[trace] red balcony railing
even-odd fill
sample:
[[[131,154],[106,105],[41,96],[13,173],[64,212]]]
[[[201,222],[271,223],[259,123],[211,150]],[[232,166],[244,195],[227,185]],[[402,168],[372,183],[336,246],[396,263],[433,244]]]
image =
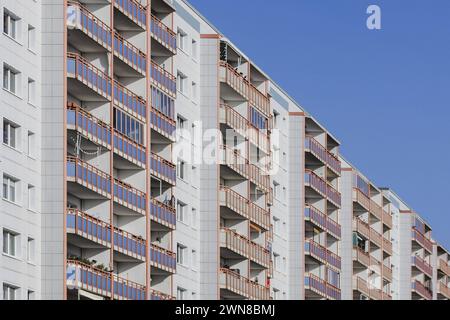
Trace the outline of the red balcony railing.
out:
[[[137,95],[130,90],[125,87],[121,84],[118,81],[114,80],[114,101],[116,105],[120,107],[140,120],[143,121],[146,119],[146,101],[141,97]]]
[[[305,254],[309,254],[317,259],[323,263],[327,263],[335,268],[339,270],[341,269],[341,258],[337,255],[332,252],[321,245],[311,240],[305,242]]]
[[[305,218],[323,229],[329,232],[338,238],[342,237],[341,236],[341,226],[335,221],[323,213],[312,205],[307,205],[305,208]]]
[[[362,191],[357,188],[354,188],[353,201],[354,201],[361,205],[365,210],[369,211],[370,209],[370,200]]]
[[[418,269],[430,277],[434,276],[433,275],[433,269],[431,265],[423,259],[418,256],[413,256],[412,259],[412,264]]]
[[[393,219],[391,214],[385,210],[383,210],[383,223],[390,229],[392,229],[393,225]]]
[[[170,140],[175,141],[176,121],[163,113],[157,109],[152,105],[151,112],[151,127],[156,131]],[[154,101],[151,102],[154,103]]]
[[[67,177],[69,181],[75,182],[105,197],[109,197],[111,193],[111,185],[110,183],[111,179],[109,175],[104,172],[85,162],[77,158],[73,157],[67,157]]]
[[[414,228],[413,227],[412,234],[412,238],[417,242],[430,253],[434,252],[433,251],[433,246],[432,242],[416,229]]]
[[[353,250],[353,260],[356,261],[360,262],[363,265],[367,267],[369,267],[371,263],[371,258],[369,254],[358,247],[354,247]]]
[[[366,296],[366,297],[370,298],[370,290],[367,281],[358,276],[355,276],[353,279],[353,290],[356,290],[360,292]]]
[[[126,183],[123,182],[116,179],[114,181],[114,200],[118,203],[126,207],[142,214],[145,214],[146,206],[146,196],[145,192],[139,190]]]
[[[176,97],[176,77],[152,61],[150,67],[150,72],[152,81],[154,85],[164,92],[172,96],[172,97]]]
[[[176,254],[173,252],[169,250],[160,247],[154,244],[152,244],[150,250],[150,256],[152,265],[161,269],[165,270],[169,272],[174,273],[176,272]]]
[[[169,161],[161,157],[154,153],[152,153],[150,162],[151,166],[150,165],[152,175],[153,175],[171,184],[172,185],[176,185],[176,166]]]
[[[388,281],[392,282],[393,277],[392,268],[389,267],[383,264],[383,275]]]
[[[147,18],[147,11],[146,7],[142,6],[138,1],[134,0],[114,0],[114,6],[132,21],[139,26],[144,29],[146,28]]]
[[[359,218],[354,218],[353,223],[353,230],[357,231],[359,233],[367,239],[370,239],[370,225],[366,222],[362,220]]]
[[[420,282],[416,280],[412,282],[412,290],[419,294],[423,298],[427,300],[432,300],[432,294],[431,290],[424,285]]]
[[[220,285],[221,287],[244,297],[251,300],[270,300],[270,289],[267,287],[265,287],[228,269],[222,268],[220,275]]]
[[[341,291],[340,289],[335,287],[323,280],[316,276],[312,274],[308,274],[310,275],[305,276],[305,289],[307,289],[311,290],[325,298],[332,300],[340,300],[341,298]]]
[[[378,220],[382,221],[383,214],[383,210],[382,207],[377,204],[372,200],[370,200],[370,211]]]
[[[438,292],[442,295],[446,297],[448,299],[450,299],[450,287],[446,285],[446,284],[440,281],[438,281]]]
[[[272,117],[271,116],[270,109],[270,99],[255,87],[237,71],[230,65],[224,61],[220,61],[220,65],[223,71],[221,73],[221,79],[225,82],[242,96],[247,99],[261,112],[268,118]]]
[[[383,240],[383,236],[378,232],[371,227],[370,230],[370,238],[371,242],[375,244],[380,248],[382,248]]]
[[[318,193],[327,198],[337,206],[340,207],[341,205],[341,194],[331,186],[327,182],[312,171],[307,170],[305,173],[305,183],[317,191]]]
[[[138,143],[127,137],[120,132],[114,129],[114,152],[122,157],[139,166],[145,169],[146,163],[146,150],[145,146]]]
[[[110,224],[103,221],[97,218],[91,216],[86,213],[82,212],[77,209],[67,209],[66,218],[66,227],[68,232],[72,232],[77,235],[88,239],[92,241],[107,247],[111,244],[111,228]]]
[[[270,262],[270,252],[265,248],[230,229],[222,228],[221,231],[221,244],[225,247],[255,262],[265,267],[265,268],[269,268]]]
[[[124,38],[118,33],[114,33],[114,54],[120,59],[126,63],[140,73],[146,76],[147,59],[146,54],[139,49]]]
[[[176,53],[177,49],[177,43],[176,34],[167,26],[160,20],[156,17],[152,15],[151,18],[151,33],[153,37],[174,54]]]
[[[384,237],[383,238],[383,250],[387,253],[392,256],[393,252],[393,247],[392,242]]]
[[[165,204],[155,199],[152,199],[150,205],[150,214],[152,219],[157,222],[169,228],[174,229],[176,228],[176,210],[173,205]]]
[[[305,149],[309,151],[336,173],[340,175],[341,171],[341,163],[337,157],[335,156],[325,148],[316,140],[312,137],[306,137],[305,142]]]
[[[450,264],[446,261],[443,259],[441,258],[439,259],[438,268],[448,276],[450,276]]]

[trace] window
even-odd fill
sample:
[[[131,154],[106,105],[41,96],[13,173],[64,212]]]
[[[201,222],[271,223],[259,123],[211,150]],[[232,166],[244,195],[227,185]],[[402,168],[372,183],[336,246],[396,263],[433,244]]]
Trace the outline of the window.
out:
[[[274,111],[273,123],[274,127],[274,128],[278,128],[279,118],[280,114],[278,112]]]
[[[280,300],[280,291],[278,289],[274,288],[272,289],[273,291],[273,299],[276,300]]]
[[[185,119],[178,115],[177,118],[177,129],[185,129],[186,121]]]
[[[3,122],[3,143],[13,148],[18,148],[19,136],[19,126],[13,123],[6,119],[4,119]]]
[[[279,199],[278,198],[280,195],[280,184],[278,182],[274,181],[273,182],[273,195],[275,199]]]
[[[185,95],[187,95],[187,76],[180,72],[178,72],[177,75],[177,87],[179,91],[180,92]]]
[[[177,36],[177,38],[178,48],[185,52],[186,52],[187,48],[187,35],[182,29],[178,29]]]
[[[28,185],[28,209],[32,211],[36,211],[36,188],[32,185]]]
[[[181,179],[185,179],[186,173],[186,162],[181,160],[182,159],[178,159],[177,164],[177,177]]]
[[[16,40],[18,39],[19,29],[19,23],[20,19],[16,16],[7,10],[5,8],[3,16],[3,32],[9,36],[10,37]]]
[[[177,244],[177,263],[181,265],[186,265],[187,263],[187,256],[186,258],[187,247],[183,245],[179,244]]]
[[[32,238],[28,237],[27,244],[27,261],[30,262],[35,262],[35,240]]]
[[[32,290],[28,290],[27,293],[27,300],[35,300],[35,292]]]
[[[4,64],[3,67],[3,88],[14,94],[18,94],[19,77],[20,73],[15,69],[8,65]]]
[[[3,232],[3,253],[12,256],[17,256],[18,238],[18,234],[8,230],[4,229]]]
[[[36,83],[33,79],[29,78],[28,79],[28,103],[32,104],[33,106],[36,102]]]
[[[187,290],[183,288],[179,287],[177,287],[177,300],[186,300]]]
[[[192,58],[195,60],[199,59],[198,58],[198,45],[196,40],[192,39]]]
[[[31,51],[35,50],[36,44],[36,30],[32,25],[28,25],[28,49],[33,50]]]
[[[27,154],[28,156],[33,158],[35,157],[36,143],[35,139],[35,135],[33,132],[29,131],[28,130],[27,141]]]
[[[274,252],[273,255],[273,264],[274,270],[279,271],[281,271],[281,259],[280,255]]]
[[[273,218],[274,232],[276,234],[280,234],[280,219],[278,219],[278,218],[274,216]]]
[[[197,252],[196,250],[192,250],[191,254],[192,264],[192,268],[193,270],[197,270]]]
[[[3,199],[13,202],[16,202],[17,198],[17,190],[18,180],[6,175],[4,175],[3,178]]]
[[[192,227],[194,227],[194,229],[197,225],[197,212],[196,208],[192,208],[191,218],[192,222]]]
[[[18,288],[14,286],[4,283],[3,286],[3,300],[16,300],[19,298],[18,295]]]
[[[181,202],[182,201],[177,201],[177,220],[184,223],[187,221],[186,210],[187,205]]]
[[[191,88],[192,92],[191,90],[192,94],[192,100],[196,102],[197,100],[197,84],[194,82],[192,82],[192,90]]]

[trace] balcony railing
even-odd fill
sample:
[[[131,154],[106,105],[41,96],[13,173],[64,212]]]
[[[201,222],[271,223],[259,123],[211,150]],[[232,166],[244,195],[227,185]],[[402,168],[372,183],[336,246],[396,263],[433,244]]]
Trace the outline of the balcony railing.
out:
[[[146,101],[142,98],[123,86],[118,81],[114,80],[114,100],[115,104],[142,121],[146,120]]]
[[[110,183],[111,179],[109,175],[105,173],[91,165],[77,158],[73,157],[67,157],[67,177],[69,181],[75,182],[105,197],[110,197],[111,193],[111,185]]]
[[[305,183],[314,189],[320,194],[325,197],[339,207],[341,206],[341,194],[331,186],[327,182],[312,171],[305,171]]]
[[[270,262],[270,252],[265,248],[230,229],[222,228],[221,231],[221,245],[261,265],[266,268],[269,268]]]
[[[100,296],[107,297],[111,298],[112,282],[113,277],[111,273],[102,271],[91,266],[81,263],[77,261],[68,260],[67,263],[66,277],[66,281],[67,287],[81,289]]]
[[[354,201],[361,205],[365,210],[369,211],[370,209],[370,199],[361,191],[357,188],[354,188],[353,195],[353,201]]]
[[[321,245],[311,240],[305,242],[305,254],[309,254],[317,259],[323,263],[327,263],[333,267],[339,270],[341,269],[341,258],[337,255],[332,252]]]
[[[416,292],[418,294],[423,298],[427,300],[432,300],[432,294],[430,289],[429,289],[424,285],[420,282],[416,280],[412,282],[412,290]]]
[[[145,214],[146,206],[146,194],[143,192],[135,188],[128,184],[115,179],[114,182],[114,200],[118,203],[122,205],[140,213]]]
[[[369,267],[371,263],[371,258],[369,254],[358,247],[354,247],[353,250],[353,260],[356,261],[360,262],[363,265],[367,267]]]
[[[305,289],[309,289],[309,290],[313,291],[323,297],[332,300],[340,300],[341,298],[341,291],[340,289],[333,286],[325,281],[314,275],[310,274],[306,276],[305,277]]]
[[[393,225],[393,219],[391,214],[384,210],[383,211],[383,223],[390,229],[392,229]]]
[[[370,290],[367,281],[357,276],[356,275],[353,279],[353,290],[359,291],[367,297],[370,298]]]
[[[177,48],[177,43],[176,34],[167,26],[160,20],[156,17],[152,15],[150,29],[151,27],[151,33],[153,37],[174,54],[176,54]]]
[[[154,153],[152,153],[150,162],[151,166],[150,165],[152,175],[163,180],[172,185],[176,185],[176,166],[169,161],[161,157]]]
[[[150,250],[150,256],[152,265],[161,269],[165,270],[169,272],[174,273],[176,272],[176,254],[173,252],[166,249],[160,247],[154,244],[152,244]]]
[[[305,218],[325,230],[334,235],[335,237],[340,238],[341,236],[341,226],[337,222],[330,218],[319,210],[313,206],[307,205],[305,208]]]
[[[430,253],[434,252],[433,251],[433,246],[432,242],[416,229],[414,228],[413,227],[412,234],[412,239],[416,241],[417,242]]]
[[[438,268],[447,275],[450,276],[450,264],[445,261],[445,260],[441,258],[439,259]]]
[[[444,296],[448,299],[450,299],[450,287],[449,287],[444,283],[440,281],[438,281],[438,292]]]
[[[68,232],[72,232],[80,236],[107,247],[111,245],[111,225],[97,218],[91,216],[86,213],[80,211],[76,209],[67,209],[66,220],[66,227]]]
[[[338,158],[331,153],[325,148],[315,139],[312,137],[306,137],[305,142],[305,149],[308,150],[337,174],[340,175],[341,171],[341,163]]]
[[[370,226],[368,223],[364,221],[359,218],[354,218],[353,223],[353,229],[359,233],[363,236],[368,239],[370,239]]]
[[[67,123],[68,127],[82,134],[84,137],[93,142],[109,149],[111,148],[111,130],[110,126],[99,119],[96,118],[75,104],[72,103],[67,106]]]
[[[140,260],[144,260],[146,256],[146,241],[141,237],[136,236],[128,232],[121,229],[114,227],[114,246],[115,250],[119,252],[135,258]]]
[[[176,121],[167,116],[163,113],[156,109],[157,108],[152,107],[151,110],[151,125],[152,129],[153,129],[169,139],[175,142]]]
[[[388,281],[392,282],[393,276],[392,269],[389,267],[383,264],[383,275]]]
[[[383,240],[383,236],[378,232],[371,227],[370,230],[370,238],[371,242],[378,246],[380,248],[382,248]]]
[[[240,154],[238,150],[234,150],[226,146],[222,146],[219,151],[222,152],[222,159],[221,163],[226,165],[245,178],[249,180],[258,186],[262,191],[266,192],[270,192],[270,176],[258,167],[256,165],[250,164],[248,160],[242,156]]]
[[[154,85],[164,92],[172,96],[172,97],[176,97],[176,77],[152,61],[150,68],[151,79],[152,79]]]
[[[414,266],[422,272],[431,277],[433,276],[433,269],[431,265],[424,260],[418,256],[413,256],[411,259],[413,266]]]
[[[270,144],[268,135],[262,131],[251,125],[249,121],[230,106],[225,104],[220,104],[219,108],[220,110],[220,121],[226,124],[235,130],[241,135],[248,138],[253,144],[257,146],[262,150],[267,153],[270,151]]]
[[[248,100],[261,112],[268,118],[272,117],[271,116],[270,109],[270,99],[255,87],[237,71],[230,65],[224,61],[220,61],[221,73],[221,80],[225,82],[243,97]]]
[[[382,221],[383,214],[383,210],[382,207],[377,204],[372,200],[370,200],[370,211],[378,220]]]
[[[114,6],[137,25],[144,29],[146,28],[147,18],[147,9],[143,6],[136,0],[114,0]]]
[[[270,300],[270,289],[261,285],[230,270],[222,268],[220,275],[220,284],[221,288],[226,289],[237,294],[242,296],[250,300]]]
[[[152,199],[150,205],[150,214],[152,219],[157,222],[169,228],[174,230],[176,227],[176,210],[173,206],[165,204],[155,199]]]
[[[112,89],[111,80],[109,76],[82,57],[78,54],[72,53],[67,53],[67,76],[76,79],[85,85],[98,94],[106,99],[111,99]]]
[[[222,197],[221,200],[222,204],[230,209],[261,227],[266,230],[269,230],[270,224],[270,215],[268,211],[260,207],[239,194],[231,189],[226,187],[221,186],[221,193]]]
[[[388,301],[392,300],[392,298],[391,294],[384,292],[382,293],[383,297],[383,300],[388,300]]]
[[[145,53],[144,53],[135,46],[128,41],[122,37],[118,33],[114,33],[114,54],[123,61],[140,73],[146,76],[147,58]]]
[[[392,242],[384,237],[383,238],[383,250],[387,253],[392,256],[393,252],[393,247]]]
[[[114,130],[115,135],[114,136],[114,152],[133,163],[145,169],[146,163],[146,147],[130,139],[118,131]]]
[[[88,36],[96,42],[105,48],[109,50],[112,44],[111,28],[93,14],[85,7],[79,3],[69,1],[67,9],[67,25],[78,29]]]

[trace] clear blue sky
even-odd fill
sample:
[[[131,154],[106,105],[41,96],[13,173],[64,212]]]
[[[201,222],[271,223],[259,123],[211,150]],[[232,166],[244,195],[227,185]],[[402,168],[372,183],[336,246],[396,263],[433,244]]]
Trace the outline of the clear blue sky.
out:
[[[284,0],[277,1],[255,0],[189,0],[193,5],[306,109],[333,133],[342,143],[341,153],[379,186],[389,186],[432,225],[435,238],[450,249],[450,194],[450,0]],[[382,12],[382,31],[369,31],[366,27],[366,9],[371,4],[380,5]]]

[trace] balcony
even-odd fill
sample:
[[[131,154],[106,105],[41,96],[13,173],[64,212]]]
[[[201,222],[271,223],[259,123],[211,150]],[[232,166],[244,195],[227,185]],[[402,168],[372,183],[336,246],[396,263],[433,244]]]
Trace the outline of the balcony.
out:
[[[256,107],[265,117],[270,118],[271,116],[270,101],[269,97],[262,93],[229,64],[223,61],[220,61],[220,80],[226,83],[245,99],[250,101],[250,103]]]
[[[383,211],[382,207],[377,204],[372,200],[370,200],[370,213],[374,216],[380,221],[382,221],[383,215]]]
[[[305,140],[305,150],[311,153],[318,159],[323,163],[329,167],[335,174],[340,175],[341,173],[341,163],[338,158],[331,153],[325,148],[316,140],[312,137],[307,137]]]
[[[255,204],[231,189],[223,186],[220,189],[220,197],[221,205],[226,207],[257,225],[261,227],[265,230],[269,230],[270,226],[270,216],[269,212]]]
[[[370,209],[370,200],[362,191],[357,188],[354,188],[353,191],[353,201],[359,204],[364,210],[369,211]]]
[[[119,107],[125,111],[129,113],[138,119],[144,122],[147,116],[146,113],[146,101],[141,97],[129,90],[118,82],[119,81],[114,80],[114,103]]]
[[[75,183],[105,198],[111,198],[111,179],[109,175],[105,173],[91,165],[77,158],[71,157],[67,157],[66,169],[67,171],[67,181]],[[85,192],[80,191],[81,195]]]
[[[305,208],[305,220],[309,221],[319,227],[328,232],[338,239],[340,239],[341,235],[341,225],[336,222],[320,211],[313,206],[307,205]]]
[[[261,285],[234,272],[228,269],[221,269],[220,274],[219,281],[221,289],[225,289],[245,298],[251,300],[270,300],[270,289]]]
[[[382,294],[383,296],[383,300],[391,301],[392,300],[392,296],[388,293],[383,292]]]
[[[89,215],[76,209],[67,209],[66,218],[66,225],[67,233],[74,234],[78,236],[101,245],[108,248],[111,244],[111,228],[110,224]]]
[[[438,281],[438,293],[442,295],[448,299],[450,299],[450,287],[449,287],[444,283],[440,281]]]
[[[162,91],[174,98],[176,98],[176,77],[152,61],[150,68],[150,73],[153,85]]]
[[[357,261],[358,262],[364,266],[368,268],[371,264],[371,258],[369,254],[358,247],[354,247],[353,250],[353,261]]]
[[[76,34],[71,34],[69,38],[72,45],[80,49],[80,51],[86,52],[92,50],[89,41],[86,41],[87,38],[92,40],[102,47],[109,51],[112,45],[112,35],[110,27],[103,22],[93,14],[85,7],[79,3],[75,2],[69,1],[67,7],[67,24],[69,31],[76,30],[82,32],[83,36],[79,36]]]
[[[258,147],[266,153],[270,153],[270,146],[269,137],[262,131],[250,124],[250,123],[246,118],[236,111],[230,106],[225,104],[220,104],[219,108],[220,112],[220,122],[225,124],[240,134],[240,135],[249,139],[251,143]]]
[[[176,127],[176,121],[163,113],[157,109],[152,105],[151,112],[151,128],[174,143],[176,139],[175,135]],[[154,103],[154,101],[151,102]]]
[[[393,247],[392,242],[384,237],[383,238],[383,249],[388,255],[392,256],[393,254]]]
[[[312,274],[308,274],[310,275],[305,276],[305,290],[309,290],[313,292],[323,298],[331,300],[341,300],[341,290],[335,287],[323,280]]]
[[[390,282],[392,282],[393,276],[392,269],[389,267],[383,264],[383,276]]]
[[[127,208],[143,215],[147,214],[146,213],[146,194],[139,190],[126,183],[122,182],[117,179],[114,179],[114,201],[119,204]]]
[[[163,46],[173,54],[177,54],[177,44],[176,33],[174,32],[160,20],[156,17],[152,15],[151,18],[151,22],[150,26],[151,32],[151,36]]]
[[[416,241],[416,242],[430,253],[434,252],[433,251],[433,246],[432,242],[416,229],[414,228],[413,227],[412,234],[412,239]]]
[[[69,85],[69,92],[81,100],[88,101],[107,101],[111,99],[112,91],[112,85],[110,77],[78,54],[72,53],[67,53],[67,77],[71,79],[77,80],[79,85]],[[86,87],[91,90],[83,90],[82,86]]]
[[[439,268],[442,272],[448,276],[450,276],[450,264],[445,261],[444,259],[440,258],[438,264],[438,270]]]
[[[265,172],[255,165],[249,163],[247,159],[240,155],[239,150],[234,150],[226,146],[222,146],[219,151],[222,152],[221,163],[227,166],[240,175],[244,178],[249,180],[260,188],[263,192],[270,192],[270,176],[265,173]]]
[[[357,276],[354,276],[353,279],[353,290],[358,291],[367,297],[370,298],[370,290],[367,281]]]
[[[111,130],[110,126],[99,119],[96,118],[78,106],[72,103],[68,105],[67,110],[67,127],[69,130],[73,130],[81,134],[83,137],[97,145],[102,146],[108,149],[111,149]]]
[[[411,259],[412,265],[417,268],[420,272],[422,272],[431,278],[433,277],[433,269],[431,265],[424,260],[418,256],[413,256]]]
[[[370,225],[368,224],[364,221],[359,218],[354,218],[353,221],[353,230],[355,230],[356,231],[367,239],[370,239]]]
[[[341,268],[341,258],[332,252],[321,245],[311,240],[305,242],[305,254],[309,255],[324,264],[328,264],[338,270],[342,269]]]
[[[382,248],[383,240],[384,239],[382,235],[379,232],[375,231],[371,226],[370,231],[370,239],[372,243],[376,245],[380,248]]]
[[[383,218],[382,220],[385,225],[390,229],[394,228],[393,227],[393,219],[391,214],[384,210],[383,211]]]
[[[416,293],[424,299],[427,300],[432,300],[432,293],[430,289],[429,289],[424,285],[420,282],[416,280],[412,282],[412,291]]]
[[[152,152],[150,162],[151,174],[156,177],[168,183],[173,186],[177,185],[176,184],[176,166],[169,161],[161,157]]]
[[[146,241],[141,237],[136,236],[132,234],[121,229],[114,227],[114,249],[120,253],[141,261],[145,261],[146,255]]]
[[[322,196],[326,198],[336,206],[339,207],[341,206],[341,197],[340,193],[336,190],[323,179],[313,172],[307,170],[305,173],[305,185],[310,187]]]
[[[265,248],[230,229],[222,228],[221,231],[221,246],[230,250],[250,260],[259,264],[265,268],[269,268],[270,264],[270,252]]]
[[[165,204],[155,199],[152,199],[150,205],[150,215],[152,220],[170,229],[175,230],[176,228],[176,210],[173,206]]]
[[[137,25],[141,28],[145,30],[147,22],[147,9],[135,0],[113,0],[115,8],[119,10],[122,14],[130,19],[133,23]]]
[[[146,54],[139,49],[121,36],[116,32],[114,35],[114,55],[131,68],[135,71],[141,75],[145,76],[147,71],[147,59]]]
[[[118,155],[132,163],[141,168],[146,168],[146,147],[134,141],[118,131],[114,129],[114,152]]]
[[[176,257],[175,253],[166,249],[160,247],[154,244],[152,244],[150,248],[150,259],[151,265],[157,268],[161,269],[170,273],[176,273]]]

